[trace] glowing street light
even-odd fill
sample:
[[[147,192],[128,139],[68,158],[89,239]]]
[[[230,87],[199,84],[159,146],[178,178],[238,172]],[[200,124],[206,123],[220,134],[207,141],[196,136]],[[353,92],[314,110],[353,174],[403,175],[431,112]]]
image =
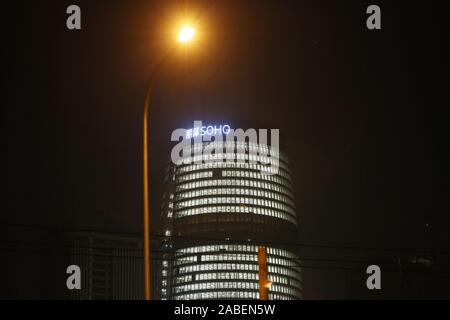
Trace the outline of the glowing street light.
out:
[[[180,31],[178,37],[178,41],[183,43],[186,42],[190,41],[194,36],[196,31],[194,27],[190,26],[183,26]]]
[[[156,64],[151,74],[145,98],[143,117],[143,198],[144,242],[144,279],[145,299],[150,301],[150,242],[149,238],[150,234],[149,217],[149,186],[148,175],[149,171],[148,130],[148,117],[150,105],[150,98],[153,87],[153,83],[155,76],[164,64],[170,57],[171,55],[180,45],[190,41],[194,36],[196,31],[194,27],[190,26],[185,26],[181,28],[178,37],[178,42],[169,53],[163,56]]]

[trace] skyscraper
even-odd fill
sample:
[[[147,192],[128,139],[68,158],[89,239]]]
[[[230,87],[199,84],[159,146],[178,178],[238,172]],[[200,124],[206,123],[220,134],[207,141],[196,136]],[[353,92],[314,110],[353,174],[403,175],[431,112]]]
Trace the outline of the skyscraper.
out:
[[[125,300],[130,300],[143,299],[143,256],[142,252],[143,248],[143,241],[141,237],[133,236],[126,234],[118,234],[94,232],[80,232],[71,233],[72,244],[71,263],[80,267],[81,273],[81,290],[71,290],[71,298],[78,300],[97,300],[102,299]]]
[[[245,141],[210,142],[206,141],[194,142],[190,153],[184,153],[181,161],[169,165],[165,177],[165,188],[161,209],[160,236],[162,250],[159,256],[158,282],[156,297],[162,299],[258,299],[258,245],[267,246],[268,277],[272,284],[269,290],[269,299],[299,299],[302,295],[302,284],[300,264],[296,247],[287,245],[298,237],[298,224],[293,193],[293,184],[286,155],[265,144]],[[267,175],[267,169],[277,161],[277,170]],[[190,131],[188,138],[194,137]],[[208,134],[207,129],[202,134]]]

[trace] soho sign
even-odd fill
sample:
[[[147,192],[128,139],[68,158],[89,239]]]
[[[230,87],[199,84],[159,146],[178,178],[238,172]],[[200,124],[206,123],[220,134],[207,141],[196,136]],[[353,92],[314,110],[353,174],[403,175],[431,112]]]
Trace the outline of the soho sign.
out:
[[[208,126],[195,127],[192,129],[186,130],[186,138],[188,139],[206,135],[221,135],[225,134],[226,135],[230,133],[231,129],[229,125],[225,125],[215,126],[210,125]]]
[[[176,165],[187,164],[204,164],[213,162],[221,162],[253,164],[264,174],[277,174],[279,166],[279,129],[258,129],[251,128],[244,131],[243,129],[232,129],[228,124],[216,126],[211,125],[203,126],[202,121],[194,121],[193,128],[188,130],[181,128],[176,129],[172,132],[171,141],[179,142],[172,148],[171,157],[172,162]],[[240,146],[245,145],[245,151],[241,152],[234,151]],[[196,147],[203,142],[208,142],[200,148]],[[270,132],[270,146],[269,143],[269,130]]]

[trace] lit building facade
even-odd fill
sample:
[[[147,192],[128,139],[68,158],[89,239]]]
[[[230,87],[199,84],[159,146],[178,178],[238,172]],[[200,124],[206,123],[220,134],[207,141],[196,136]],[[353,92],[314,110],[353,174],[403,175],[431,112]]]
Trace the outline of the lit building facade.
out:
[[[298,224],[293,193],[293,184],[286,155],[263,144],[244,142],[201,142],[194,145],[188,161],[184,160],[169,166],[165,176],[165,188],[161,209],[160,236],[161,251],[157,270],[159,281],[155,297],[159,299],[259,299],[258,278],[258,245],[266,245],[267,251],[268,279],[273,282],[269,292],[269,299],[300,299],[302,295],[302,279],[297,247],[286,245],[295,241],[298,236]],[[272,170],[267,164],[272,163],[275,159],[278,167],[274,174],[264,174],[260,172]],[[203,151],[213,146],[215,151],[211,154]]]

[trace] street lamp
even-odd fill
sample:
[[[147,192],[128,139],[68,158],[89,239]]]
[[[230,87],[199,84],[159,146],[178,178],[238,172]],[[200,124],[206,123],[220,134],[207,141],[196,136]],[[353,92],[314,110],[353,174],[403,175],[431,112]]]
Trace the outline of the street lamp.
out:
[[[195,28],[191,26],[183,26],[180,31],[178,37],[178,41],[182,43],[190,41],[194,36],[195,34]]]
[[[171,56],[173,50],[161,58],[154,68],[151,74],[148,85],[145,99],[143,117],[143,196],[144,204],[143,202],[144,216],[144,266],[145,296],[145,300],[150,300],[150,253],[149,230],[149,193],[148,170],[149,166],[148,159],[148,117],[150,100],[154,78],[158,71],[167,59]],[[178,35],[178,41],[180,44],[188,42],[192,40],[195,34],[195,28],[191,26],[187,25],[181,28]],[[175,50],[178,46],[177,44],[174,48]]]

